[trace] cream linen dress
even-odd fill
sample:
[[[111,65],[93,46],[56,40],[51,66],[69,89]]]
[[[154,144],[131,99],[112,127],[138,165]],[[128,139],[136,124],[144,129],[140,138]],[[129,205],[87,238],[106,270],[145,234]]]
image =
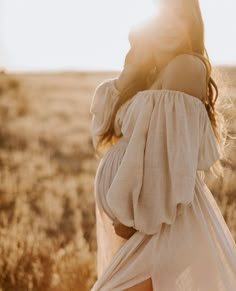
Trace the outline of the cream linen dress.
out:
[[[204,181],[203,171],[207,169],[219,159],[220,155],[208,115],[204,105],[198,98],[179,91],[155,89],[140,91],[120,107],[115,120],[115,129],[117,134],[122,133],[122,137],[105,151],[101,155],[94,182],[96,206],[97,254],[97,270],[98,278],[91,291],[124,290],[151,277],[154,291],[236,291],[236,245],[216,202]],[[112,78],[102,82],[96,89],[92,99],[90,110],[92,114],[91,131],[94,148],[96,146],[98,135],[104,132],[119,94]],[[120,237],[115,234],[112,224],[114,217],[127,226],[132,226],[138,231],[127,240]]]

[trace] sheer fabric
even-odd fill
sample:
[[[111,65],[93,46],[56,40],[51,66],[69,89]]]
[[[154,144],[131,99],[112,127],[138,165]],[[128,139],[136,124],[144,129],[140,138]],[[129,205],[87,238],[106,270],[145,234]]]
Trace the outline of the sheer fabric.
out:
[[[102,155],[96,174],[95,183],[97,243],[97,264],[98,280],[91,290],[123,290],[151,277],[154,290],[163,291],[205,291],[236,290],[236,246],[232,236],[214,199],[202,177],[202,171],[207,169],[220,157],[215,138],[204,104],[197,98],[182,92],[169,90],[147,90],[139,92],[119,109],[115,122],[116,131],[124,135]],[[106,128],[119,93],[114,84],[114,79],[104,81],[98,86],[93,97],[90,109],[92,114],[91,131],[94,146],[96,146],[97,138]],[[132,226],[138,230],[128,241],[116,235],[111,223],[115,217],[127,226]]]

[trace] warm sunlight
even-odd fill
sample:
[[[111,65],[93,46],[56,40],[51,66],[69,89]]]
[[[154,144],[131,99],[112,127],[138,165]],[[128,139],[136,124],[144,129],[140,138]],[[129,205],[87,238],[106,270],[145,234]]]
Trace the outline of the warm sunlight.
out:
[[[128,33],[131,26],[142,21],[152,14],[153,10],[153,0],[147,0],[138,1],[134,0],[125,0],[115,1],[105,0],[95,1],[91,0],[83,1],[72,0],[68,1],[47,0],[37,1],[25,0],[23,6],[21,1],[15,0],[8,1],[3,0],[3,19],[4,63],[9,67],[13,69],[32,69],[36,68],[41,69],[47,68],[60,69],[63,65],[69,69],[78,68],[90,68],[97,67],[104,69],[114,66],[116,68],[122,65],[124,56],[128,48]]]
[[[4,0],[0,0],[0,255],[0,291],[138,291],[236,291],[236,150],[236,0]],[[201,60],[204,44],[209,54],[210,62],[206,61],[206,71]],[[200,51],[199,59],[182,55]],[[203,27],[198,2],[202,9]]]
[[[130,0],[125,2],[126,3],[121,5],[121,1],[117,2],[117,13],[122,16],[123,13],[126,8],[126,18],[127,23],[125,25],[129,28],[133,25],[139,23],[140,23],[146,19],[153,14],[154,10],[154,7],[153,0],[140,1],[134,0]]]
[[[140,23],[154,13],[158,0],[101,0],[97,1],[93,0],[46,0],[36,1],[26,0],[22,1],[14,0],[0,0],[1,5],[0,48],[0,66],[12,70],[27,70],[88,69],[116,69],[121,70],[125,55],[129,48],[128,33],[132,26]],[[235,39],[231,37],[236,34],[236,26],[234,21],[235,2],[227,2],[227,5],[220,2],[215,2],[214,9],[211,9],[211,0],[201,0],[203,16],[205,20],[206,42],[212,61],[219,63],[231,63],[235,61],[235,52],[236,46]],[[219,23],[218,19],[224,20]],[[228,48],[223,50],[223,46]]]

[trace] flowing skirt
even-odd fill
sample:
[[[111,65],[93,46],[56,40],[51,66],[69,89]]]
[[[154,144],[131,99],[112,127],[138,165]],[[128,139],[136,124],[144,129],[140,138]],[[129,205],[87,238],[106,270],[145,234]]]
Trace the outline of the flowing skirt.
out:
[[[96,219],[97,243],[97,271],[98,279],[91,290],[95,291],[122,290],[133,286],[151,277],[154,291],[236,291],[236,245],[231,233],[212,194],[202,179],[201,172],[197,172],[194,198],[193,202],[185,208],[183,213],[176,218],[175,223],[171,225],[163,224],[161,230],[153,236],[138,231],[128,240],[121,238],[115,234],[112,224],[113,215],[106,204],[106,193],[110,186],[125,152],[126,142],[120,140],[104,155],[99,164],[95,179]]]

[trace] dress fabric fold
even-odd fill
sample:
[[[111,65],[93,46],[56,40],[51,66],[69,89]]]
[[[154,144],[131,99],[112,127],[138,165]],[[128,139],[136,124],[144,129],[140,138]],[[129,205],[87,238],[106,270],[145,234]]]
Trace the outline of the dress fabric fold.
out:
[[[115,127],[118,134],[122,133],[122,137],[103,154],[98,166],[95,179],[96,220],[97,240],[97,266],[98,280],[91,290],[124,290],[148,278],[152,278],[153,290],[164,291],[207,291],[236,290],[236,246],[233,238],[216,203],[201,174],[219,159],[220,155],[214,133],[204,105],[198,98],[179,91],[167,90],[147,90],[139,92],[121,106],[116,116]],[[119,97],[119,92],[115,86],[114,79],[109,79],[100,84],[94,93],[90,109],[92,114],[91,131],[94,148],[96,144],[98,136],[104,132],[111,117],[112,111]],[[127,226],[133,226],[137,231],[128,241],[116,235],[111,224],[114,217]]]

